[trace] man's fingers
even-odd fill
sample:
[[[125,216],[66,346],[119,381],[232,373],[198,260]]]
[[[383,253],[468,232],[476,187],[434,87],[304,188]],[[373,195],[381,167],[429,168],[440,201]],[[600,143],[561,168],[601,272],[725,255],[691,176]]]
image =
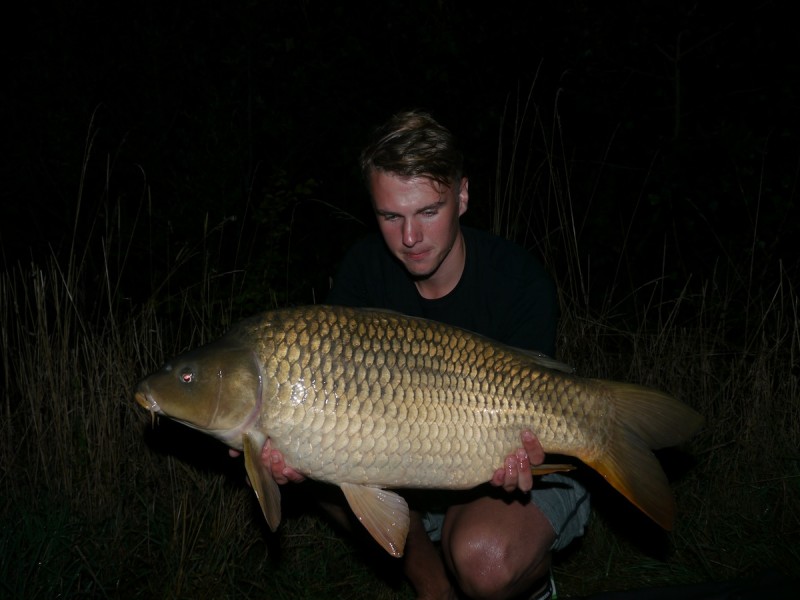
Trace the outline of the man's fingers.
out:
[[[518,449],[516,455],[518,463],[518,477],[516,485],[522,492],[529,492],[533,485],[533,482],[531,470],[531,465],[528,454],[524,449]]]
[[[517,487],[518,477],[519,479],[518,462],[516,456],[512,455],[506,458],[505,473],[503,488],[508,492],[513,492]]]
[[[298,483],[305,480],[305,476],[292,469],[286,465],[284,457],[280,451],[271,448],[269,437],[262,448],[261,457],[262,464],[269,468],[276,483],[282,485],[291,482]],[[228,452],[230,456],[234,458],[239,456],[241,452],[233,448],[229,448]],[[247,480],[249,485],[249,478]]]
[[[496,470],[493,475],[490,481],[490,484],[496,487],[499,487],[503,485],[505,474],[504,468]]]
[[[525,430],[521,435],[521,440],[524,448],[528,455],[531,464],[536,465],[540,464],[544,462],[545,454],[540,442],[536,436],[529,430]]]
[[[281,453],[275,450],[270,450],[268,457],[268,461],[274,481],[280,485],[288,483],[288,479],[284,473],[286,466]]]
[[[520,436],[523,447],[517,449],[514,453],[507,456],[502,468],[496,470],[490,480],[491,484],[497,487],[503,487],[508,493],[518,489],[524,492],[530,491],[533,486],[533,475],[531,471],[531,465],[539,465],[544,462],[545,452],[537,437],[529,430],[524,430]]]

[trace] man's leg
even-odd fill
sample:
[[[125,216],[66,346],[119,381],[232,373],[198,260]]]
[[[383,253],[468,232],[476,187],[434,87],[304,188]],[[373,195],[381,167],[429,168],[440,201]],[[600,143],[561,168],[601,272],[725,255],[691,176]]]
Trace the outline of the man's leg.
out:
[[[412,510],[410,514],[410,526],[403,559],[404,574],[412,585],[417,595],[418,600],[425,599],[451,600],[457,598],[447,575],[441,555],[429,537],[419,513]]]
[[[414,589],[418,600],[454,600],[457,596],[445,569],[441,554],[430,538],[419,512],[411,510],[409,530],[405,545],[403,557],[395,562],[399,568],[402,564],[404,574]],[[324,498],[317,501],[319,506],[332,522],[344,532],[365,543],[377,551],[383,552],[356,519],[339,490],[326,485],[317,495]],[[441,530],[442,515],[432,527],[436,527],[437,531]]]

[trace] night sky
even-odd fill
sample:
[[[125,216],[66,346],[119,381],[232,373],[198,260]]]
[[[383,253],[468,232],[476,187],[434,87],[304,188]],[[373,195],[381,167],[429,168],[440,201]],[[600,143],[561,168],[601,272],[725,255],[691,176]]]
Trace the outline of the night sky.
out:
[[[557,163],[561,190],[569,189],[582,254],[592,259],[598,279],[617,267],[620,252],[629,255],[630,271],[645,279],[662,272],[678,281],[707,277],[720,263],[797,266],[800,73],[796,26],[784,4],[670,1],[461,3],[452,1],[320,2],[235,1],[227,2],[113,2],[97,1],[26,5],[5,22],[7,45],[3,83],[2,246],[5,266],[69,252],[73,239],[91,244],[116,236],[117,263],[136,266],[122,293],[133,295],[164,273],[183,247],[215,258],[217,270],[249,269],[257,286],[279,289],[278,303],[315,300],[345,248],[373,226],[356,167],[356,156],[369,129],[403,107],[426,107],[460,137],[469,160],[471,202],[467,223],[488,229],[494,190],[508,182],[513,131],[523,132],[519,153],[532,165]],[[537,239],[559,227],[545,218],[531,227]],[[187,284],[202,271],[200,259],[187,262]],[[519,128],[513,123],[529,98],[527,119]],[[496,169],[502,130],[504,167]],[[546,199],[547,184],[535,192]],[[538,246],[525,235],[520,243]]]

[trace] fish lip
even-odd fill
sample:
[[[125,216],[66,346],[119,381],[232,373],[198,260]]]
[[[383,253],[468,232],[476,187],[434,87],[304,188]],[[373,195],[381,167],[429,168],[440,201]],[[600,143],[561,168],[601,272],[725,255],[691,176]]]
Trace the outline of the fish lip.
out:
[[[155,425],[155,419],[156,415],[163,414],[163,412],[151,395],[149,391],[149,387],[146,382],[143,381],[138,387],[134,395],[136,402],[141,406],[150,412],[151,420],[151,425]]]
[[[144,383],[139,386],[134,395],[135,400],[138,404],[152,413],[157,414],[163,414],[163,412],[156,401],[152,397],[147,388],[146,383]]]

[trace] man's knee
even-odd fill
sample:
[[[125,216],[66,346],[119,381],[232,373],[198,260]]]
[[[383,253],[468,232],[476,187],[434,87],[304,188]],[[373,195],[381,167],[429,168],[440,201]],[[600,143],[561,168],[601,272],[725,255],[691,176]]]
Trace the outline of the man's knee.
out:
[[[444,545],[445,557],[461,589],[472,598],[497,598],[508,597],[522,593],[533,585],[546,574],[549,567],[549,550],[540,546],[532,539],[523,550],[514,540],[488,529],[467,526],[457,528],[451,531]]]

